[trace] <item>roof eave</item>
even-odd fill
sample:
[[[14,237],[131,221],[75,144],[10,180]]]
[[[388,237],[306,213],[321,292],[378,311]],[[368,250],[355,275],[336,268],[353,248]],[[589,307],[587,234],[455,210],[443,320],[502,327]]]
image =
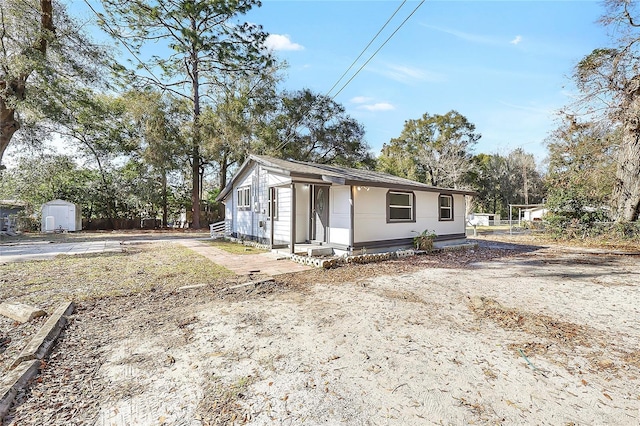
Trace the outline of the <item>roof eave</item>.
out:
[[[217,202],[222,202],[232,190],[235,182],[248,166],[251,161],[257,161],[250,155],[245,161],[220,193],[215,200]]]
[[[389,183],[373,181],[355,180],[345,180],[345,185],[358,186],[363,186],[383,188],[406,190],[412,190],[428,192],[435,192],[448,194],[471,195],[476,195],[477,193],[473,191],[464,190],[448,188],[444,188],[409,184],[397,183]]]

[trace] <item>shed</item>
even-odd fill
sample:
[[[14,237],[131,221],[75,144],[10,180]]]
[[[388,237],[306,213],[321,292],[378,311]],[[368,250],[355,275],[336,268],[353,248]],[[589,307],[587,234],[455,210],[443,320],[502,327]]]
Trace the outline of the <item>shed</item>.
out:
[[[537,206],[522,210],[522,220],[527,221],[541,221],[547,213],[549,211],[543,206]]]
[[[43,232],[78,231],[82,230],[82,211],[80,207],[73,203],[63,200],[57,199],[48,202],[42,205],[42,217],[41,228]]]
[[[501,218],[499,214],[487,213],[472,213],[468,218],[468,223],[473,226],[490,226],[499,225]]]

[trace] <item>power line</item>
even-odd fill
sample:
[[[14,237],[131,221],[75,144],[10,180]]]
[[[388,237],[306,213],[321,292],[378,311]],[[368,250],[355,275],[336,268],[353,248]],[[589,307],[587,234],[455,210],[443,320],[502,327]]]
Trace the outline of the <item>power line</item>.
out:
[[[416,7],[383,43],[355,73],[340,89],[335,95],[330,98],[334,100],[341,92],[373,58],[401,28],[415,13],[422,5],[426,0],[422,0]],[[367,46],[358,57],[354,63],[362,56],[372,42],[376,39],[378,35],[399,10],[405,2],[404,1],[389,19],[378,33]],[[290,130],[299,126],[302,119],[316,104],[312,104],[306,109],[298,120],[290,126],[289,130]],[[288,136],[278,145],[277,150],[283,149],[289,142],[290,136]],[[329,96],[329,94],[337,84],[338,84],[353,65],[353,63],[346,72],[340,78],[328,92],[326,96]]]
[[[422,5],[426,0],[422,0],[411,13],[383,43],[369,58],[356,72],[338,91],[331,99],[335,99],[344,89],[359,73],[375,56],[386,44],[400,29],[413,15]]]
[[[386,22],[369,42],[365,48],[361,52],[358,56],[351,64],[347,69],[334,84],[327,92],[326,95],[327,97],[333,90],[347,74],[357,62],[361,58],[371,45],[391,21],[402,7],[403,7],[407,0],[403,0],[403,1],[388,19]]]

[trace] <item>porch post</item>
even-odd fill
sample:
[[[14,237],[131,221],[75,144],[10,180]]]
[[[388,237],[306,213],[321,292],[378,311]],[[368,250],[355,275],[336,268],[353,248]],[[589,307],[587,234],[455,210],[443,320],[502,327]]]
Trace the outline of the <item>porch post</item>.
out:
[[[512,206],[513,205],[509,204],[509,234],[512,235]]]
[[[354,240],[354,210],[355,188],[352,184],[350,187],[349,199],[350,205],[350,219],[349,242],[349,246],[351,250],[353,250]]]
[[[290,184],[291,192],[291,203],[290,234],[290,253],[293,254],[295,253],[296,227],[296,186],[293,182]]]

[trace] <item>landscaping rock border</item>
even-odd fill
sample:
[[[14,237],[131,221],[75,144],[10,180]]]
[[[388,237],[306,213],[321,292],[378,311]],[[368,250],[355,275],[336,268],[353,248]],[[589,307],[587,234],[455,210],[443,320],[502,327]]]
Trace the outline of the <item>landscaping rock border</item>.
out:
[[[386,261],[388,260],[405,258],[417,255],[427,254],[430,251],[407,249],[388,252],[335,257],[316,257],[305,255],[298,255],[294,254],[289,256],[290,260],[304,265],[327,269],[342,264],[356,263],[361,264]],[[452,245],[432,250],[431,252],[450,251],[456,251],[474,249],[478,248],[478,243],[465,243],[467,244]]]
[[[41,360],[48,356],[52,349],[56,340],[67,323],[67,316],[71,315],[75,309],[74,303],[69,301],[62,304],[56,309],[38,332],[20,353],[16,359],[11,365],[7,373],[3,374],[3,378],[0,384],[0,425],[2,424],[2,420],[7,414],[18,392],[23,389],[34,376],[38,373]]]
[[[21,303],[15,302],[4,302],[0,304],[0,315],[4,316],[10,319],[23,323],[28,322],[37,317],[46,315],[45,311],[38,308]]]

